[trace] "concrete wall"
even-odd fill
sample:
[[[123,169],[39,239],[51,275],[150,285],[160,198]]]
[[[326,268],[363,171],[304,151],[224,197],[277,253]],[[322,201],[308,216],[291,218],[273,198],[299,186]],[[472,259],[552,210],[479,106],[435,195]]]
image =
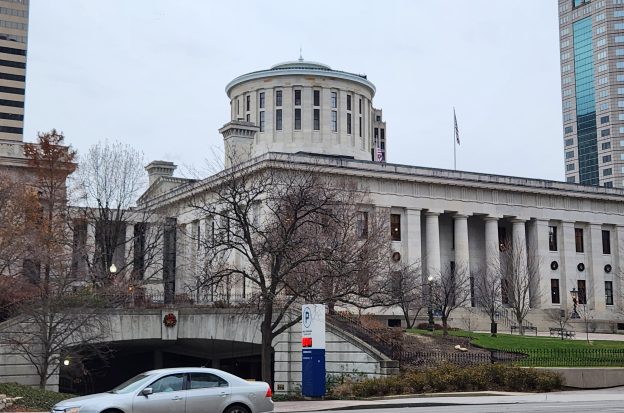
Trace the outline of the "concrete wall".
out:
[[[562,368],[550,367],[541,369],[556,372],[562,376],[564,385],[568,387],[587,389],[603,388],[620,386],[624,386],[624,368],[619,367],[607,368]]]

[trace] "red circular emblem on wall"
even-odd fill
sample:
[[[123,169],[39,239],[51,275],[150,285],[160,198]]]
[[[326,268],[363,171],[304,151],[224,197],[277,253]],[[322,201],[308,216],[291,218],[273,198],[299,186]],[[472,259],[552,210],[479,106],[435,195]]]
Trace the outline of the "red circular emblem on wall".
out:
[[[177,320],[176,316],[172,313],[169,313],[165,315],[163,319],[163,324],[167,327],[173,327],[177,324]]]

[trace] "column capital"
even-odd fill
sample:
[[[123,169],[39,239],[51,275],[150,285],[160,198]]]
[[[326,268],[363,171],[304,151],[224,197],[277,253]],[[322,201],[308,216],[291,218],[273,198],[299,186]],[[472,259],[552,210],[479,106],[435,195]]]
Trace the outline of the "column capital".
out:
[[[487,221],[497,221],[501,218],[494,216],[486,216],[482,218],[484,219],[482,220]]]
[[[420,208],[406,208],[406,213],[409,214],[416,214],[420,215],[422,211]]]
[[[426,213],[425,211],[425,216],[439,216],[440,214],[439,212],[431,211],[427,211]]]
[[[453,217],[455,219],[466,219],[471,215],[466,214],[463,214],[457,213],[458,214],[454,214]]]
[[[525,224],[527,220],[526,219],[518,218],[514,218],[509,221],[513,224]]]

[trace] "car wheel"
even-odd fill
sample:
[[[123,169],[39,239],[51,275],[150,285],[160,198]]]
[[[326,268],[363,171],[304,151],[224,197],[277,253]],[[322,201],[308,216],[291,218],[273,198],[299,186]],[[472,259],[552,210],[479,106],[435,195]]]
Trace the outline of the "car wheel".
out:
[[[242,405],[232,405],[225,409],[224,413],[250,413],[249,409],[246,407]]]

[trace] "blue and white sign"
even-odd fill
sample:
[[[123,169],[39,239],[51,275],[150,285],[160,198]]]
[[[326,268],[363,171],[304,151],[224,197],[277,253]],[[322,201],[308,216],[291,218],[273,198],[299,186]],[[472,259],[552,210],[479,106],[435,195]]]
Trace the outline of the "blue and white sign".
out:
[[[309,397],[323,397],[325,394],[325,377],[326,373],[325,362],[325,306],[321,304],[307,304],[302,306],[302,395]]]

